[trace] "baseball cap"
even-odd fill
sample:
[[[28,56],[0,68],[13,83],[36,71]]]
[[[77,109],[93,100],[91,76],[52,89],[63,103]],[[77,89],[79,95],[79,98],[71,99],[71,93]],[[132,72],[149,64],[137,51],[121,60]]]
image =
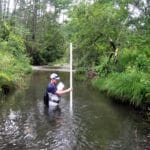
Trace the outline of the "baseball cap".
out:
[[[50,76],[51,79],[59,80],[60,78],[56,73],[52,73]]]

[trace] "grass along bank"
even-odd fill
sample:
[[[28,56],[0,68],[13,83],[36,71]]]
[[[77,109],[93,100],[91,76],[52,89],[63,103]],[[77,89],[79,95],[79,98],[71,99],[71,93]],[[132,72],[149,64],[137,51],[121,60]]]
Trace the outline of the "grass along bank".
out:
[[[109,96],[113,97],[122,102],[128,102],[133,105],[136,106],[140,106],[144,105],[148,106],[150,103],[150,87],[149,74],[148,74],[138,71],[132,69],[132,71],[128,71],[120,73],[112,73],[110,74],[106,77],[101,77],[97,78],[92,81],[92,84],[100,90],[106,92]]]

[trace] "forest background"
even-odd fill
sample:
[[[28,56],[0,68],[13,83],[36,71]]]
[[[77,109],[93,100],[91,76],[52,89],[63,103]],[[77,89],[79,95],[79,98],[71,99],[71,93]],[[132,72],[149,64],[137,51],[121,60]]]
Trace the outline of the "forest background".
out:
[[[12,0],[1,0],[0,3],[0,93],[5,93],[10,89],[21,87],[24,80],[25,76],[31,72],[31,65],[39,65],[52,64],[55,62],[63,63],[67,62],[68,56],[68,45],[70,41],[73,43],[74,63],[78,75],[84,75],[88,72],[92,72],[96,76],[92,81],[93,85],[102,91],[122,102],[128,102],[134,106],[149,105],[150,103],[150,0],[76,0]]]

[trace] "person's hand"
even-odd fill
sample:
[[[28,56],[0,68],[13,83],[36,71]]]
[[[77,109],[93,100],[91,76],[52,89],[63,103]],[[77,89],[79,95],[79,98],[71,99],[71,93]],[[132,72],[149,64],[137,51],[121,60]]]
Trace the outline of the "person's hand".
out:
[[[73,90],[72,88],[68,88],[68,90],[69,92]]]

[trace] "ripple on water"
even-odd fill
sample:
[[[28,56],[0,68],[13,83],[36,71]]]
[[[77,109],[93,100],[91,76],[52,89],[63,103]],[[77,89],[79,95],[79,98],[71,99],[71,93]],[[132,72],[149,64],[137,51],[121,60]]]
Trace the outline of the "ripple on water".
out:
[[[111,103],[107,103],[107,98],[101,96],[99,92],[97,92],[90,87],[86,87],[86,85],[76,81],[74,85],[73,113],[72,117],[70,114],[69,105],[69,96],[67,95],[63,97],[61,102],[59,111],[52,112],[44,107],[42,98],[45,87],[47,85],[49,73],[39,72],[35,72],[32,77],[30,83],[29,89],[25,90],[18,95],[12,95],[12,97],[9,97],[10,101],[3,102],[1,107],[0,116],[0,149],[9,150],[9,149],[16,150],[26,149],[33,150],[103,150],[114,150],[129,149],[150,150],[150,130],[148,122],[144,121],[130,109],[115,105]],[[69,77],[67,73],[59,73],[66,85],[68,85],[68,77]]]

